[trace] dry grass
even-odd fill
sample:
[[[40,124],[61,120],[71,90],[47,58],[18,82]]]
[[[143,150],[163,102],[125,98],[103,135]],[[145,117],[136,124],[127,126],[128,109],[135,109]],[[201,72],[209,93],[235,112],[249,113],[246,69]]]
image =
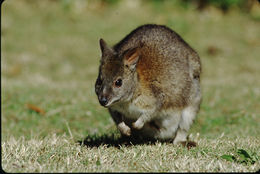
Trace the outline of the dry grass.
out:
[[[117,5],[107,6],[96,1],[69,1],[30,1],[14,0],[5,2],[2,6],[1,55],[1,111],[2,127],[1,131],[2,157],[2,167],[7,172],[71,172],[142,171],[146,172],[157,171],[191,171],[224,172],[235,171],[240,172],[257,171],[260,167],[260,126],[260,91],[259,68],[260,24],[259,20],[260,12],[260,7],[254,7],[253,14],[242,14],[234,9],[225,15],[213,8],[200,13],[190,8],[186,10],[173,5],[170,1],[159,7],[152,4],[138,1],[124,1]],[[183,147],[161,142],[126,145],[119,138],[115,126],[107,111],[99,105],[94,92],[94,85],[97,74],[100,54],[98,40],[102,37],[110,44],[115,43],[137,26],[145,23],[154,23],[167,25],[179,33],[200,55],[203,67],[202,81],[203,101],[199,115],[190,131],[192,140],[198,141],[198,146],[189,150]],[[229,155],[239,158],[237,153],[238,149],[244,149],[250,156],[254,162],[245,163],[240,160],[227,161],[220,156]],[[87,138],[84,145],[80,145],[77,141]]]
[[[253,165],[247,165],[234,162],[228,162],[220,157],[224,153],[235,154],[238,148],[246,148],[250,152],[256,152],[260,148],[258,139],[248,138],[244,139],[238,138],[230,140],[222,137],[218,137],[214,140],[202,139],[197,138],[198,147],[188,150],[180,146],[174,146],[170,143],[166,143],[156,142],[155,144],[133,145],[120,145],[119,147],[108,144],[93,147],[81,146],[66,136],[57,136],[54,134],[44,138],[35,137],[30,140],[10,138],[9,141],[2,143],[2,158],[5,160],[2,168],[9,172],[87,172],[117,172],[121,171],[136,172],[147,172],[151,171],[160,172],[204,172],[208,171],[217,172],[239,172],[254,171],[258,170],[260,164],[259,160]]]

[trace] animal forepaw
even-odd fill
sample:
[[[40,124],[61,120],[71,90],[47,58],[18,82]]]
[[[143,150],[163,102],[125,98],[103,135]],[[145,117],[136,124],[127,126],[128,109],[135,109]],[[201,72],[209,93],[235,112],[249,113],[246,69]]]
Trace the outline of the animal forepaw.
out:
[[[131,134],[131,129],[123,122],[122,122],[118,124],[118,128],[121,134],[125,135],[126,136],[130,136]]]
[[[138,129],[138,130],[142,128],[143,128],[144,124],[144,122],[142,122],[142,121],[138,119],[137,121],[136,121],[132,124],[133,128]]]

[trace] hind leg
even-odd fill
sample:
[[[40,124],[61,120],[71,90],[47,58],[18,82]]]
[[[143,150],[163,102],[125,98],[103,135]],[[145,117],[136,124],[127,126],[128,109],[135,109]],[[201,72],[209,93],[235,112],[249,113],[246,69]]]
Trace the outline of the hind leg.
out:
[[[193,122],[194,118],[195,118],[197,113],[197,109],[191,106],[189,106],[183,110],[181,119],[179,125],[176,135],[175,139],[174,140],[174,144],[176,144],[180,142],[184,142],[187,141],[187,137],[188,131],[189,130],[191,125]]]
[[[179,126],[177,131],[176,136],[174,140],[174,144],[178,144],[176,143],[181,142],[187,141],[187,137],[188,131],[199,110],[201,101],[201,95],[199,83],[199,80],[195,79],[193,81],[193,89],[191,97],[193,102],[192,103],[191,105],[183,109],[181,119],[179,123]]]

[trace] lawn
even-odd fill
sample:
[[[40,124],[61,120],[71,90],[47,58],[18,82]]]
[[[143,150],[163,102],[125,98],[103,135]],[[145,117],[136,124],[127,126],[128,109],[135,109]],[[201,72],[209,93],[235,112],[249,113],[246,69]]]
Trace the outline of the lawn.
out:
[[[255,5],[250,13],[241,12],[237,9],[231,9],[226,15],[216,8],[210,7],[202,11],[195,10],[192,6],[187,8],[178,6],[173,1],[167,1],[163,4],[155,3],[157,1],[122,1],[108,5],[103,1],[33,0],[7,0],[2,4],[1,31],[1,150],[2,168],[7,172],[141,172],[161,171],[184,172],[246,172],[258,171],[260,167],[260,77],[260,5]],[[109,45],[113,45],[138,26],[147,23],[153,23],[167,25],[181,35],[200,55],[202,64],[202,75],[201,82],[203,97],[200,111],[190,131],[190,139],[197,142],[197,147],[189,149],[167,142],[137,142],[125,143],[121,141],[120,136],[107,110],[99,105],[94,89],[95,82],[97,75],[100,56],[99,39],[103,37]]]

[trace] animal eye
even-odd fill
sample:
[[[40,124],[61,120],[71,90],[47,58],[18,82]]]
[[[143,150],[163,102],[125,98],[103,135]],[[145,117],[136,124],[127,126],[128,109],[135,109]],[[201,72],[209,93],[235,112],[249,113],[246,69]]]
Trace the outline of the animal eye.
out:
[[[114,84],[115,84],[116,87],[121,87],[122,85],[122,78],[121,80],[120,78],[116,80]]]

